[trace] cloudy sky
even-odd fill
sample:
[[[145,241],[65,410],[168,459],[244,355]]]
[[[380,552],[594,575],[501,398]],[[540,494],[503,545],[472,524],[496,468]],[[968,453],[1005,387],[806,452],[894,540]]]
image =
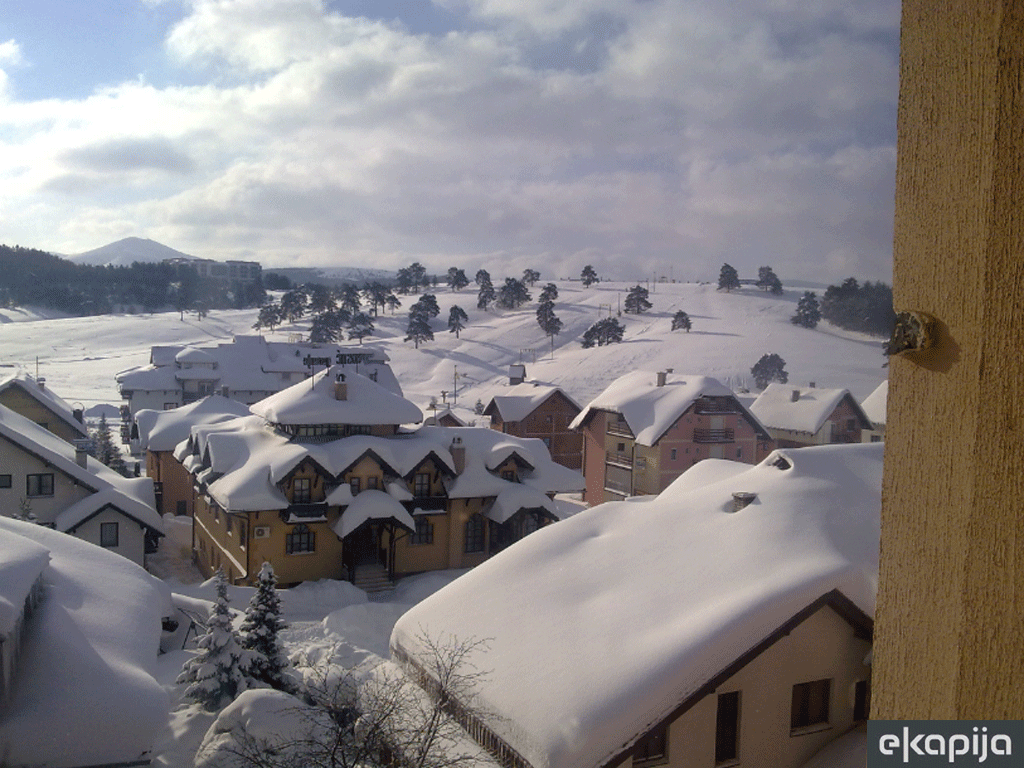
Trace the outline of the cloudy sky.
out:
[[[828,281],[846,277],[890,279],[897,78],[899,0],[159,0],[0,0],[0,242],[66,253],[85,251],[128,236],[147,237],[198,257],[256,259],[268,266],[362,266],[394,269],[417,260],[440,272],[451,266],[515,276],[528,266],[551,278],[575,275],[589,262],[605,277],[714,279],[725,260],[747,275],[767,263],[783,278]]]

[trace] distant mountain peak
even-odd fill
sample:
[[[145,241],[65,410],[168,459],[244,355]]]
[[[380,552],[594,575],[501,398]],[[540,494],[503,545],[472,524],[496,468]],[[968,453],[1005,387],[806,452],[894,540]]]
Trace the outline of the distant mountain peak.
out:
[[[78,264],[99,265],[128,266],[134,262],[152,263],[174,258],[193,259],[198,257],[189,255],[147,238],[128,237],[92,250],[69,256],[70,260]]]

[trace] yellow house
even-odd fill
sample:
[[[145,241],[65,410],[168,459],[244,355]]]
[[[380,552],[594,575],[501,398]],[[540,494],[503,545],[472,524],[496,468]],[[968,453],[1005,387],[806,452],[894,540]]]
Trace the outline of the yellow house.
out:
[[[348,579],[368,590],[390,587],[395,576],[431,570],[473,566],[559,516],[554,493],[582,489],[582,475],[552,462],[543,441],[510,437],[485,429],[436,427],[402,428],[423,418],[418,408],[393,390],[340,364],[250,407],[251,416],[195,427],[173,454],[192,478],[194,493],[194,553],[200,569],[207,575],[221,567],[233,583],[250,583],[264,561],[270,562],[283,585],[321,578]]]
[[[465,665],[486,673],[474,680],[473,700],[454,705],[469,733],[502,764],[519,768],[706,768],[710,766],[755,765],[761,768],[800,768],[820,750],[868,718],[869,668],[877,571],[883,446],[853,444],[777,450],[756,467],[719,459],[700,462],[659,495],[603,504],[542,530],[413,607],[397,623],[391,638],[392,655],[423,677],[431,667],[431,648],[446,638],[484,639],[468,649]]]
[[[6,407],[48,430],[62,439],[70,443],[78,439],[89,439],[89,433],[81,419],[81,413],[76,413],[71,406],[47,387],[43,378],[36,379],[22,372],[18,372],[0,378],[0,404]]]

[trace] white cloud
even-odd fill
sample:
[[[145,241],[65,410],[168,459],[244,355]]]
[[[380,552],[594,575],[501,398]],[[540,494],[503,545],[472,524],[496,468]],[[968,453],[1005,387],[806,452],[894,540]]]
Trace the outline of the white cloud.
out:
[[[199,256],[255,256],[267,263],[338,263],[352,260],[393,269],[416,259],[442,270],[455,263],[530,266],[563,262],[571,275],[590,262],[609,275],[647,274],[684,261],[695,276],[715,276],[722,260],[753,266],[770,254],[780,275],[813,276],[832,264],[858,266],[863,277],[884,277],[890,256],[896,63],[891,2],[681,2],[453,0],[446,7],[472,17],[471,29],[438,35],[411,34],[401,24],[341,16],[316,0],[193,0],[189,15],[168,32],[167,47],[195,84],[158,87],[138,80],[108,87],[80,100],[10,101],[0,113],[1,216],[24,245],[81,240],[81,251],[128,234],[147,235]],[[553,41],[572,41],[562,56]]]

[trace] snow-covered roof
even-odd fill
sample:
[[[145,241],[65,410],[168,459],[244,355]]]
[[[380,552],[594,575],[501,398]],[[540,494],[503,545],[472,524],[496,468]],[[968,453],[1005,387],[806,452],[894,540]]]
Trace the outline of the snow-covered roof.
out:
[[[553,500],[537,489],[519,484],[510,483],[497,496],[489,509],[485,512],[485,516],[499,523],[505,523],[519,511],[525,509],[544,509],[553,519],[559,519],[557,506]]]
[[[332,529],[343,539],[356,530],[367,521],[373,519],[393,519],[401,525],[411,531],[415,530],[415,520],[397,500],[384,491],[368,489],[363,491],[354,497]]]
[[[772,382],[750,406],[751,411],[766,427],[815,434],[844,399],[849,396],[855,410],[860,412],[860,407],[855,402],[847,389],[827,389],[811,387],[803,388]],[[862,417],[866,423],[868,418],[861,413]]]
[[[887,412],[888,379],[881,383],[861,404],[863,410],[867,416],[874,425],[885,425]]]
[[[166,692],[154,677],[163,616],[170,614],[170,594],[167,586],[124,557],[43,526],[0,517],[0,551],[40,546],[49,551],[50,559],[42,574],[47,590],[34,615],[19,658],[18,683],[0,721],[0,738],[6,762],[16,765],[78,766],[130,762],[149,752],[160,729],[166,727],[169,702]]]
[[[370,346],[353,347],[307,343],[289,343],[268,341],[261,336],[239,335],[229,342],[210,347],[200,347],[195,345],[155,346],[151,348],[150,364],[119,372],[115,377],[121,389],[129,391],[173,391],[181,388],[178,379],[187,377],[190,372],[177,367],[176,362],[216,363],[216,370],[202,368],[192,372],[196,376],[208,380],[212,379],[232,392],[277,392],[297,375],[306,376],[310,370],[305,363],[306,357],[336,359],[339,354],[347,361],[344,369],[369,376],[373,375],[381,386],[400,396],[401,388],[388,363],[388,356],[380,349]]]
[[[0,377],[0,392],[9,389],[18,389],[26,393],[37,401],[83,438],[88,437],[88,431],[84,425],[74,417],[74,413],[72,407],[50,389],[26,373],[20,371]]]
[[[49,560],[49,551],[41,545],[17,536],[0,531],[0,646],[14,628],[24,608],[25,601],[33,587]]]
[[[489,415],[496,409],[503,422],[519,422],[526,418],[550,397],[556,393],[561,393],[579,411],[579,406],[561,389],[557,387],[530,383],[524,383],[504,388],[501,393],[493,396],[484,410],[484,414]]]
[[[162,522],[154,507],[155,499],[152,480],[148,478],[124,478],[92,457],[87,457],[85,468],[77,464],[75,447],[38,425],[5,407],[0,405],[0,434],[27,452],[50,464],[53,468],[72,478],[78,484],[96,494],[107,492],[104,498],[116,507],[145,525],[162,532]],[[93,502],[88,498],[66,509],[65,513],[79,506],[77,511],[65,519],[71,521],[66,527],[58,523],[62,530],[69,530],[81,521],[80,514],[87,516],[98,509],[90,509]]]
[[[191,427],[198,424],[215,423],[249,414],[248,407],[235,400],[218,395],[212,395],[172,410],[160,411],[148,409],[141,410],[134,416],[139,432],[140,446],[143,451],[148,450],[157,452],[173,450],[175,446],[188,437]]]
[[[429,458],[447,470],[446,487],[450,498],[495,497],[514,484],[496,475],[493,470],[514,455],[521,458],[519,477],[522,485],[544,494],[579,491],[585,486],[582,474],[553,462],[542,440],[517,438],[484,428],[424,427],[391,437],[356,435],[325,442],[294,441],[268,427],[259,415],[193,427],[190,438],[175,449],[175,455],[190,472],[206,471],[212,479],[205,490],[227,511],[281,510],[290,506],[277,484],[307,458],[335,479],[368,454],[401,477],[407,477]],[[455,439],[466,449],[462,472],[457,472],[451,449]],[[346,486],[341,486],[328,497],[329,504],[342,505],[351,501]],[[408,491],[390,484],[388,492],[393,499],[409,500]]]
[[[418,407],[374,381],[343,366],[333,366],[316,374],[312,379],[294,385],[250,406],[252,412],[275,424],[296,425],[325,424],[385,425],[413,424],[422,421],[423,415]],[[344,383],[346,391],[345,399],[339,400],[335,394],[336,384]]]
[[[701,461],[651,501],[607,503],[537,531],[412,608],[396,623],[391,646],[415,657],[424,637],[489,638],[486,646],[465,661],[486,673],[478,682],[475,705],[496,715],[487,724],[536,768],[593,768],[618,754],[712,678],[820,597],[836,589],[868,615],[873,615],[877,580],[882,447],[879,443],[777,450],[756,467],[722,460]],[[733,492],[756,493],[754,502],[732,513]]]
[[[608,411],[623,415],[638,444],[652,447],[661,437],[695,401],[704,396],[735,397],[731,389],[712,377],[683,374],[666,374],[665,385],[658,386],[658,372],[634,371],[618,378],[583,409],[570,425],[571,430],[581,427],[594,411]],[[743,411],[755,428],[764,431],[761,425],[749,412]]]
[[[54,522],[57,530],[70,533],[94,515],[108,506],[112,506],[141,525],[161,533],[163,532],[163,522],[152,503],[146,503],[116,488],[111,487],[90,495],[70,506],[58,514]],[[152,497],[152,481],[148,480],[148,488]]]

